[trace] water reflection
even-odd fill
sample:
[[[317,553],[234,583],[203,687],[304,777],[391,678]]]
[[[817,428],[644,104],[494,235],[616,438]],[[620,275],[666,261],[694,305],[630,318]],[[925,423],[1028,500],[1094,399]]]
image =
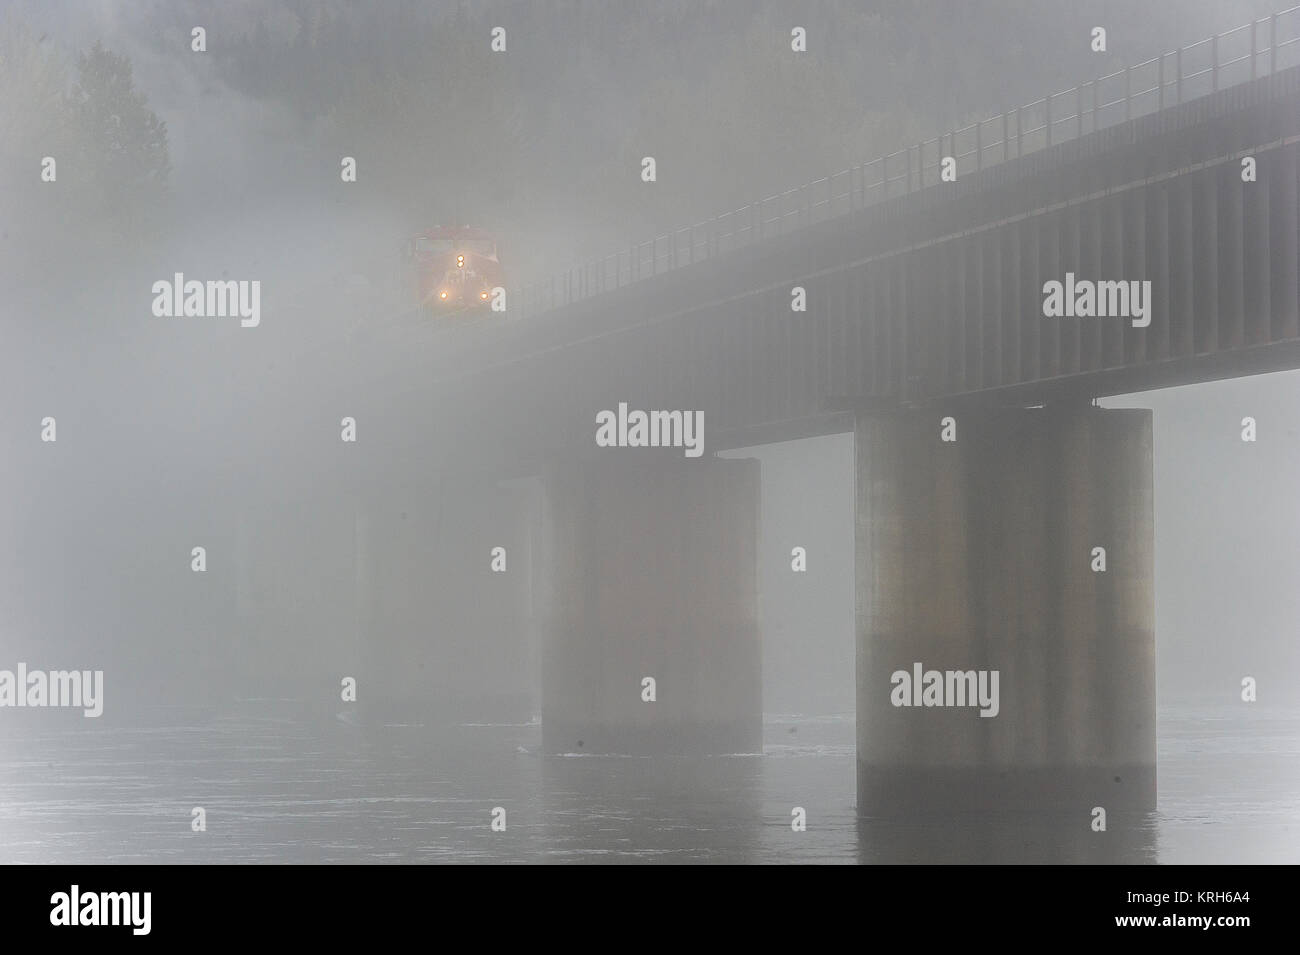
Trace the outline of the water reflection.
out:
[[[36,713],[8,723],[0,740],[0,862],[452,862],[1007,863],[1296,862],[1300,847],[1300,713],[1163,711],[1160,732],[1160,797],[1156,813],[1109,812],[1106,832],[1093,832],[1089,813],[954,813],[944,816],[858,819],[856,808],[853,717],[768,717],[763,756],[693,757],[540,756],[540,724],[355,725],[327,713],[249,706],[241,713],[167,726],[44,727]],[[191,832],[191,809],[205,807],[208,831]],[[506,831],[491,829],[496,808],[505,809]],[[799,810],[808,822],[804,832],[790,825]]]

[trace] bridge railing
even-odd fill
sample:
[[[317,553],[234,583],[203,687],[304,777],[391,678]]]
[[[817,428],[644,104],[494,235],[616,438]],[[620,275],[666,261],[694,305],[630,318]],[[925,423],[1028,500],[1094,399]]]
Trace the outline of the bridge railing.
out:
[[[970,172],[1300,64],[1300,6],[1296,6],[1078,85],[986,119],[711,218],[638,243],[517,290],[510,314],[526,318],[775,236],[781,235],[939,182],[945,157],[952,158],[956,175]]]

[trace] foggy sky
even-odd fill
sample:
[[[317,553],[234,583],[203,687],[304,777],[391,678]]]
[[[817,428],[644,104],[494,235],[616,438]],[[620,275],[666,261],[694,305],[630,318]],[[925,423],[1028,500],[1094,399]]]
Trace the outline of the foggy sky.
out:
[[[304,405],[304,385],[328,378],[304,356],[401,313],[388,284],[402,241],[419,221],[454,213],[500,233],[508,267],[535,277],[657,233],[668,215],[704,217],[728,210],[699,204],[735,191],[751,198],[938,133],[946,124],[992,113],[1163,50],[1128,41],[1125,30],[1170,49],[1285,6],[1259,3],[990,4],[988,19],[954,24],[942,4],[919,5],[915,16],[935,18],[927,63],[894,83],[880,64],[844,79],[806,122],[790,112],[792,104],[752,100],[744,83],[709,83],[732,45],[751,41],[763,23],[808,20],[812,41],[846,64],[861,61],[880,19],[853,20],[854,33],[831,28],[848,4],[702,4],[698,21],[659,22],[651,4],[549,4],[574,23],[573,36],[604,36],[647,72],[609,74],[611,58],[530,49],[526,29],[510,34],[525,63],[564,62],[573,68],[529,77],[531,104],[551,100],[546,123],[524,124],[505,144],[467,117],[453,158],[525,146],[527,155],[483,160],[484,169],[509,171],[510,182],[485,179],[476,163],[431,169],[427,190],[405,201],[372,183],[385,162],[360,144],[362,189],[339,195],[335,115],[304,113],[276,87],[261,95],[235,88],[220,63],[222,34],[210,26],[207,58],[188,53],[187,23],[218,22],[203,4],[56,1],[12,4],[5,12],[30,25],[68,63],[96,40],[131,58],[136,85],[166,124],[172,166],[164,224],[138,256],[109,248],[102,259],[66,260],[59,245],[44,249],[40,271],[9,276],[0,315],[11,346],[0,363],[8,429],[5,480],[5,640],[30,652],[41,645],[139,647],[143,659],[162,631],[192,631],[182,644],[195,654],[218,639],[220,607],[198,622],[188,615],[195,595],[155,583],[165,564],[152,545],[180,548],[196,536],[226,533],[220,515],[206,515],[182,535],[169,522],[188,510],[189,490],[223,488],[223,475],[263,460],[268,482],[288,482],[299,444],[292,421],[314,414],[332,424],[336,412]],[[1300,417],[1300,372],[1110,399],[1106,405],[1155,408],[1156,602],[1160,700],[1233,700],[1242,676],[1255,675],[1264,694],[1300,701],[1295,623],[1300,617]],[[763,460],[761,590],[766,708],[773,713],[853,711],[853,552],[851,435],[743,451]],[[228,323],[161,325],[148,313],[148,282],[181,270],[200,276],[261,277],[273,319],[251,337]],[[719,162],[679,172],[689,182],[657,208],[630,197],[618,207],[617,163],[652,151],[703,164],[726,151],[731,120],[764,128],[752,139],[772,147],[740,170]],[[29,424],[57,413],[77,479],[32,465]],[[309,31],[308,4],[231,4],[219,20],[251,32],[265,6],[283,31]],[[1081,38],[1060,27],[1059,50],[1042,49],[1043,23],[1110,24],[1114,56],[1094,70]],[[658,106],[690,100],[691,82],[734,100],[700,104],[716,138]],[[1041,47],[1025,58],[1006,55],[1018,38],[1014,6]],[[367,44],[384,53],[358,19],[353,70],[365,70]],[[497,8],[467,3],[476,44]],[[807,577],[789,574],[789,549],[799,543],[811,554]],[[1250,414],[1260,422],[1259,442],[1240,442],[1240,419]],[[328,381],[343,397],[362,390],[357,381]],[[10,237],[50,225],[9,221]],[[610,163],[575,166],[571,157],[607,155]],[[433,15],[452,17],[458,6],[433,4]],[[637,122],[661,138],[635,136]]]

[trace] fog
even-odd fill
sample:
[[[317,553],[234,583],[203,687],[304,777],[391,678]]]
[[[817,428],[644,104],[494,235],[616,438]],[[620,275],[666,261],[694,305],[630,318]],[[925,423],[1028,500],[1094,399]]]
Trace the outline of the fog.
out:
[[[488,476],[465,463],[495,452],[498,436],[475,429],[489,409],[464,406],[455,424],[403,397],[402,382],[455,373],[459,346],[492,347],[462,315],[440,327],[413,304],[404,244],[433,226],[479,226],[496,236],[509,294],[564,270],[1092,78],[1276,11],[1264,0],[857,2],[426,2],[19,1],[0,11],[0,479],[0,664],[105,670],[106,722],[166,724],[178,707],[207,720],[240,713],[243,700],[276,700],[290,713],[348,724],[338,682],[351,674],[411,696],[418,668],[438,727],[478,721],[534,725],[541,711],[541,649],[535,592],[542,559],[536,504],[542,469]],[[1254,675],[1271,705],[1300,703],[1300,546],[1300,371],[1103,399],[1102,406],[1154,408],[1157,692],[1159,704],[1222,705],[1239,700],[1241,677]],[[854,436],[846,433],[729,449],[724,456],[761,462],[757,580],[764,714],[852,718],[855,711]],[[163,319],[152,312],[154,282],[186,278],[261,281],[260,324],[249,329],[236,318]],[[354,588],[362,535],[408,534],[398,549],[419,568],[376,561],[372,598],[413,653],[367,658]],[[476,527],[510,540],[511,569],[533,581],[505,596],[464,569],[487,561]],[[350,458],[340,450],[340,419],[353,414],[366,430]],[[491,611],[488,625],[465,609],[439,610],[454,592]],[[806,26],[811,54],[788,57],[790,24]],[[0,731],[20,738],[45,726],[24,713]],[[640,179],[642,157],[655,156],[659,181],[651,192]],[[1089,50],[1088,30],[1104,23],[1110,50]],[[1242,443],[1241,418],[1257,418],[1260,440]],[[493,26],[508,29],[504,56],[489,49]],[[191,547],[206,546],[206,573],[191,572]],[[794,546],[807,551],[807,573],[790,573]],[[39,440],[46,416],[57,418],[57,443]],[[44,156],[57,158],[57,181],[40,180]],[[340,180],[342,157],[356,158],[356,182]],[[191,29],[202,26],[207,49],[193,51]]]

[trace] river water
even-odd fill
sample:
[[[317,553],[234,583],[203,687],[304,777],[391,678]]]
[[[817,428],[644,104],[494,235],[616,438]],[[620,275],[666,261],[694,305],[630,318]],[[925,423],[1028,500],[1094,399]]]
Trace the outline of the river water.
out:
[[[1159,806],[1155,813],[1110,817],[1106,833],[1092,833],[1088,819],[1007,813],[861,822],[856,818],[853,716],[768,715],[763,755],[693,758],[539,755],[540,724],[392,725],[368,731],[330,716],[312,718],[287,706],[249,706],[242,713],[154,726],[35,729],[0,724],[0,863],[494,862],[711,862],[744,863],[977,862],[1294,863],[1300,860],[1300,712],[1240,704],[1221,708],[1162,707],[1159,714]],[[807,831],[791,831],[791,810],[806,810]],[[191,831],[192,810],[205,809],[207,831]],[[492,831],[493,809],[505,809],[505,831]]]

